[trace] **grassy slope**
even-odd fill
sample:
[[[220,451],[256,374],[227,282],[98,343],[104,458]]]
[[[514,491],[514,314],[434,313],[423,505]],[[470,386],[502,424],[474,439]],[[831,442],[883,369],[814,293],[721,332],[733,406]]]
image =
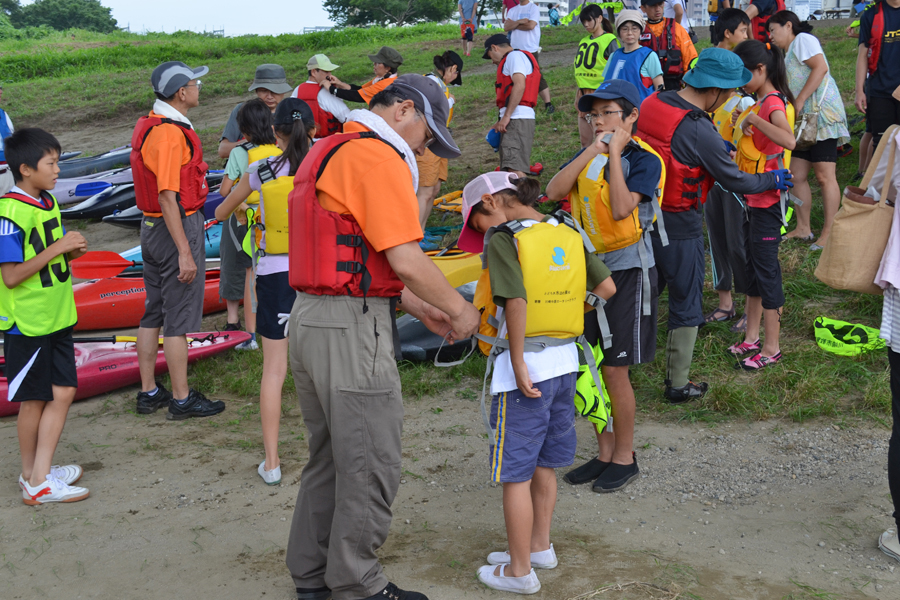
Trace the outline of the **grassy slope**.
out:
[[[431,57],[450,47],[458,50],[456,27],[429,27],[406,30],[362,30],[318,36],[249,37],[224,40],[193,35],[140,37],[124,35],[112,39],[77,32],[75,41],[67,34],[39,42],[16,42],[0,45],[0,68],[12,81],[3,102],[20,123],[58,127],[79,123],[102,125],[104,121],[127,119],[146,109],[151,99],[146,83],[157,60],[184,59],[190,64],[209,64],[212,73],[204,79],[204,98],[241,95],[256,64],[272,61],[284,65],[291,81],[303,80],[305,60],[314,52],[324,52],[341,67],[340,78],[359,83],[370,77],[370,64],[363,56],[385,43],[396,47],[406,57],[402,72],[426,73],[430,69]],[[824,415],[839,420],[865,415],[881,420],[890,412],[885,353],[879,352],[852,360],[821,351],[814,342],[812,323],[821,314],[878,327],[880,319],[880,298],[830,290],[812,276],[819,254],[809,254],[805,243],[783,243],[781,255],[787,300],[782,343],[786,358],[782,364],[754,375],[735,371],[724,349],[736,339],[725,324],[704,328],[697,345],[692,377],[710,382],[713,390],[705,400],[675,409],[660,401],[665,360],[661,349],[655,362],[632,370],[641,410],[675,419],[714,420],[729,416],[756,419],[787,417],[799,420]],[[477,55],[466,59],[463,87],[454,89],[457,100],[454,134],[465,154],[451,163],[447,191],[459,189],[472,177],[497,165],[497,158],[482,138],[495,119],[493,105],[493,68]],[[571,67],[566,64],[545,70],[558,111],[551,117],[539,111],[533,160],[546,166],[543,183],[579,148]],[[257,395],[261,356],[209,360],[193,368],[200,388],[251,397]],[[455,382],[466,381],[474,389],[479,386],[484,360],[472,359],[464,366],[444,371],[425,365],[401,365],[405,391],[412,397],[436,395]],[[817,29],[851,117],[855,42],[836,29]],[[583,33],[580,28],[544,30],[542,39],[544,54],[571,49]],[[838,163],[839,182],[844,186],[856,169],[856,153]],[[661,298],[659,348],[665,348],[666,295]],[[814,180],[813,229],[821,229],[822,213]],[[16,65],[44,74],[36,79],[24,79],[11,68]],[[459,217],[435,215],[431,224],[455,222]],[[712,309],[716,300],[710,286],[705,297],[705,308]],[[59,55],[76,58],[77,70],[66,66]],[[209,131],[203,141],[217,139],[216,132]]]

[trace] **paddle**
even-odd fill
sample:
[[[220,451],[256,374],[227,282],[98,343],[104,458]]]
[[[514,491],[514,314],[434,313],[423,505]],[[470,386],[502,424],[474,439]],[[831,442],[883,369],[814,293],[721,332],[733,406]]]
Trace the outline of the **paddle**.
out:
[[[137,337],[131,336],[104,336],[99,337],[83,337],[73,338],[73,343],[134,343],[137,341]],[[188,342],[196,341],[200,341],[199,338],[186,337]],[[164,337],[159,337],[159,344],[164,344]]]
[[[142,262],[128,260],[113,251],[91,251],[74,260],[70,264],[74,276],[81,279],[98,279],[114,277],[129,267],[142,265]]]
[[[93,196],[113,186],[111,184],[105,181],[98,181],[96,182],[89,182],[78,184],[75,189],[75,196]]]

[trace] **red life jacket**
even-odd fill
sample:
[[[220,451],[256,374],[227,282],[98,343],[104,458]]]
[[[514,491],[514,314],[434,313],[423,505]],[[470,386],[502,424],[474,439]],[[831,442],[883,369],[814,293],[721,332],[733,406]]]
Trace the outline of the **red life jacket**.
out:
[[[338,295],[388,297],[399,296],[405,286],[392,269],[384,252],[376,252],[367,240],[354,217],[327,210],[321,206],[316,193],[316,183],[330,160],[343,144],[362,138],[375,138],[396,149],[372,132],[353,132],[333,135],[315,144],[301,164],[294,179],[294,188],[288,199],[289,227],[289,282],[294,289],[312,295]]]
[[[163,213],[159,203],[159,192],[156,175],[145,165],[141,150],[144,143],[152,128],[162,124],[177,125],[184,135],[191,153],[191,159],[180,169],[180,188],[176,195],[177,200],[185,212],[197,211],[203,207],[208,193],[208,188],[205,177],[209,166],[204,162],[201,142],[196,132],[187,124],[161,117],[144,116],[139,119],[133,133],[131,145],[130,163],[132,167],[135,194],[138,208],[146,213]]]
[[[692,109],[684,109],[673,106],[660,99],[658,91],[645,99],[642,105],[637,125],[638,129],[637,135],[654,149],[664,161],[666,176],[661,205],[663,210],[669,212],[683,212],[695,208],[699,209],[701,205],[706,199],[707,193],[713,182],[712,178],[702,166],[690,167],[678,161],[672,153],[671,141],[677,127],[686,118],[696,119],[709,118],[708,114],[698,108]]]
[[[520,50],[515,50],[526,55],[532,65],[533,72],[525,77],[525,90],[522,99],[519,104],[523,106],[534,107],[537,102],[539,88],[541,77],[540,67],[533,55],[529,52]],[[513,81],[511,76],[504,75],[502,71],[509,54],[508,52],[497,66],[497,81],[495,85],[496,91],[496,104],[498,108],[503,108],[507,106],[513,85]]]
[[[869,38],[868,57],[868,74],[871,76],[876,70],[880,56],[884,32],[884,19],[882,2],[879,2],[876,8],[871,31]]]
[[[297,89],[297,93],[295,97],[307,103],[312,110],[317,129],[316,138],[319,139],[333,135],[341,131],[343,125],[333,114],[322,109],[319,104],[317,99],[318,93],[321,88],[318,84],[306,82],[299,85]]]
[[[783,0],[776,0],[776,5],[774,10],[770,14],[766,15],[760,14],[752,19],[751,20],[751,34],[758,40],[764,43],[769,43],[770,39],[767,26],[769,19],[777,12],[787,10]]]
[[[680,77],[684,74],[683,55],[681,50],[674,41],[674,35],[673,31],[675,22],[673,18],[666,18],[662,36],[655,36],[647,29],[640,39],[640,44],[656,52],[660,60],[664,77]]]

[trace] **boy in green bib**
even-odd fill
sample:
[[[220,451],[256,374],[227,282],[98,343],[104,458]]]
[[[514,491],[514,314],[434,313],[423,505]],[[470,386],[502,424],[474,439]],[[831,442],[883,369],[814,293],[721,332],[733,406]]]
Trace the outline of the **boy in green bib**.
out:
[[[19,481],[25,505],[38,505],[50,502],[74,502],[88,497],[89,490],[72,485],[82,476],[83,469],[78,465],[56,466],[51,464],[77,385],[72,329],[77,320],[69,261],[86,253],[87,242],[79,232],[64,232],[57,200],[49,193],[56,185],[60,144],[51,134],[39,129],[22,129],[4,140],[7,160],[16,185],[0,199],[0,273],[3,279],[0,294],[0,330],[4,335],[5,374],[9,383],[7,401],[21,403],[17,426],[23,468]]]

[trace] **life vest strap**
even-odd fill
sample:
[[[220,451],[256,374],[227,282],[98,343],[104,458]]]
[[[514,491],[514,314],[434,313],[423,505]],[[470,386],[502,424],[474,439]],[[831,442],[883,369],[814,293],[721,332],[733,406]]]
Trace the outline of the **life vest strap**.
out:
[[[277,179],[270,165],[266,162],[259,167],[257,171],[257,174],[260,180],[261,184],[264,184]]]
[[[603,350],[611,347],[612,337],[605,311],[606,300],[598,296],[592,292],[587,292],[585,302],[595,309],[599,328],[601,333]]]

